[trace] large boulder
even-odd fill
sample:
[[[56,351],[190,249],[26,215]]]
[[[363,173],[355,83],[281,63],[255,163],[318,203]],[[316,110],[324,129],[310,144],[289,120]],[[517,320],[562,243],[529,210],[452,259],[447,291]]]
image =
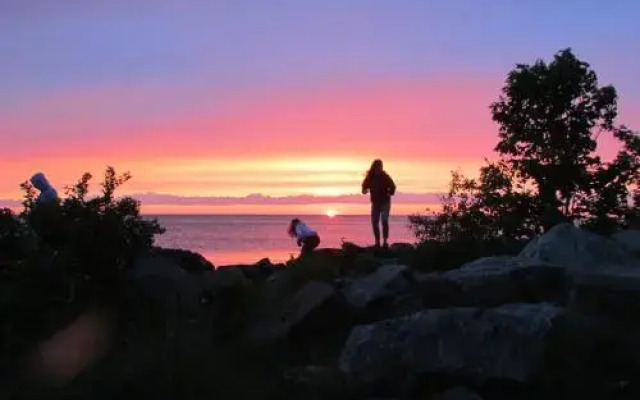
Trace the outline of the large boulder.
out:
[[[167,259],[186,271],[191,272],[199,272],[212,270],[214,269],[214,265],[200,254],[192,251],[182,249],[164,248],[157,247],[153,249],[153,253],[156,255]]]
[[[305,330],[316,333],[332,326],[332,318],[337,316],[336,311],[345,310],[336,290],[332,285],[318,281],[311,281],[291,297],[279,303],[264,303],[258,313],[253,316],[252,320],[248,326],[247,339],[255,343],[267,343],[287,339],[294,330]]]
[[[540,374],[544,363],[548,337],[565,312],[561,309],[548,303],[536,304],[511,304],[489,309],[461,308],[426,310],[406,317],[355,327],[346,342],[339,360],[340,369],[354,381],[365,384],[422,374],[471,378],[478,381],[484,381],[494,379],[519,383],[531,382]]]
[[[408,270],[407,266],[390,264],[380,267],[372,273],[366,276],[355,279],[346,284],[342,291],[343,294],[349,304],[356,308],[364,309],[373,303],[389,297],[396,296],[408,290],[409,283],[406,277]]]
[[[253,283],[248,279],[240,268],[219,268],[214,271],[204,272],[202,275],[201,281],[204,286],[204,293],[202,299],[202,303],[207,305],[207,309],[212,322],[215,326],[215,331],[217,335],[232,337],[237,334],[243,327],[247,314],[249,293]]]
[[[341,274],[345,276],[361,276],[370,274],[376,271],[383,264],[382,260],[371,253],[359,253],[347,259],[343,260]]]
[[[244,316],[241,308],[248,282],[241,272],[229,271],[223,272],[211,269],[198,272],[189,272],[177,265],[173,259],[152,253],[137,258],[133,269],[128,272],[123,301],[123,317],[137,330],[153,332],[163,332],[169,341],[187,328],[194,321],[208,321],[207,325],[199,328],[212,334],[212,329],[223,331],[234,330]]]
[[[640,333],[640,270],[625,268],[617,268],[580,275],[575,278],[574,290],[570,305],[573,310],[595,317],[606,329],[607,334],[612,338],[611,343],[617,343],[617,349],[611,349],[618,353],[618,359],[620,363],[625,362],[633,364],[634,368],[640,369],[640,346],[637,342],[637,338]]]
[[[203,274],[207,288],[207,290],[214,291],[222,289],[243,289],[250,285],[251,283],[246,276],[241,268],[230,267],[226,268],[219,268],[214,271],[210,271]]]
[[[263,281],[272,274],[281,270],[284,268],[284,264],[273,264],[269,258],[264,258],[253,264],[238,264],[221,266],[217,268],[217,270],[234,269],[241,271],[248,280],[259,283]]]
[[[562,223],[554,227],[548,232],[534,239],[521,251],[520,256],[534,259],[564,266],[575,271],[581,271],[618,266],[632,266],[638,264],[622,245],[616,241],[578,228],[570,223]]]
[[[560,304],[566,303],[569,291],[569,282],[564,268],[551,264],[533,259],[518,257],[498,256],[482,258],[466,264],[460,268],[442,273],[433,273],[427,274],[415,273],[414,277],[426,307],[433,308],[456,306],[492,307],[508,303],[527,303],[550,302]]]
[[[170,258],[154,254],[150,254],[138,258],[128,277],[131,285],[139,290],[142,294],[163,307],[169,312],[177,312],[176,308],[193,311],[199,306],[204,290],[204,282],[199,275],[190,273],[183,269]]]
[[[615,241],[621,244],[629,251],[636,255],[636,256],[640,256],[640,230],[636,229],[629,229],[613,234],[612,237]]]
[[[416,248],[413,244],[407,243],[393,243],[389,248],[390,252],[397,258],[399,262],[405,265],[413,265],[415,261],[416,255]]]
[[[574,278],[574,291],[571,306],[584,311],[612,319],[627,318],[629,322],[640,326],[640,269],[617,268],[581,274]]]

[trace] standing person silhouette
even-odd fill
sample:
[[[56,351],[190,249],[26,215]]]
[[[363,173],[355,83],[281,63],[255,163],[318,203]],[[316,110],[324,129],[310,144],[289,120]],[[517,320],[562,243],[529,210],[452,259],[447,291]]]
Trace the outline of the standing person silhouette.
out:
[[[380,219],[382,219],[383,241],[384,248],[388,249],[389,223],[389,218],[391,203],[391,196],[395,194],[396,186],[393,180],[383,169],[383,162],[377,158],[373,162],[362,184],[362,194],[370,193],[371,209],[371,219],[375,241],[376,248],[380,248]]]

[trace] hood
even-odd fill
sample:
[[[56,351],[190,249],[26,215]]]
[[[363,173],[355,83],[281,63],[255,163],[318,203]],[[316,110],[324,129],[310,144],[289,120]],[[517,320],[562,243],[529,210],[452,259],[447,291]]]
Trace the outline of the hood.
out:
[[[30,180],[34,187],[41,191],[44,191],[52,188],[50,184],[47,179],[43,173],[37,173],[32,176]]]

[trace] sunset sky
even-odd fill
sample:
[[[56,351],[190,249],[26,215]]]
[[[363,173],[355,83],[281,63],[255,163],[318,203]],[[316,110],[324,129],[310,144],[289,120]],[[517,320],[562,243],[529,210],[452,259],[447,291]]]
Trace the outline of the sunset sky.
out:
[[[341,214],[367,212],[367,198],[358,194],[362,176],[374,158],[382,158],[400,193],[393,204],[396,214],[420,211],[446,189],[450,170],[458,168],[473,176],[485,156],[490,156],[498,134],[487,107],[497,99],[507,73],[518,63],[530,63],[568,47],[594,67],[602,84],[613,84],[619,92],[620,121],[640,130],[640,1],[552,0],[348,0],[167,1],[0,0],[0,205],[13,205],[20,196],[19,183],[38,171],[44,172],[61,193],[86,170],[99,176],[107,164],[134,175],[119,193],[139,196],[146,213],[323,213],[332,208]],[[613,152],[611,142],[603,140],[605,154]]]

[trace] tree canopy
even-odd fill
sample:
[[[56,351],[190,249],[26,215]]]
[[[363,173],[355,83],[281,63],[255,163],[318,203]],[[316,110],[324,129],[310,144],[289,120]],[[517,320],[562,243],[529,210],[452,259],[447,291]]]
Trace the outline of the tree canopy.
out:
[[[603,233],[609,233],[632,224],[637,217],[640,197],[637,190],[640,179],[640,135],[625,126],[616,124],[618,97],[614,86],[600,86],[595,72],[586,62],[579,60],[569,48],[557,53],[549,64],[540,59],[532,64],[518,64],[508,75],[499,99],[490,106],[493,120],[499,124],[498,141],[494,149],[499,159],[482,166],[477,179],[469,179],[457,172],[453,173],[449,194],[444,197],[441,211],[433,216],[411,216],[410,223],[419,239],[450,240],[462,235],[483,239],[530,237],[563,221],[575,221],[587,228]],[[598,140],[607,136],[614,138],[620,145],[616,157],[606,162],[598,153]]]

